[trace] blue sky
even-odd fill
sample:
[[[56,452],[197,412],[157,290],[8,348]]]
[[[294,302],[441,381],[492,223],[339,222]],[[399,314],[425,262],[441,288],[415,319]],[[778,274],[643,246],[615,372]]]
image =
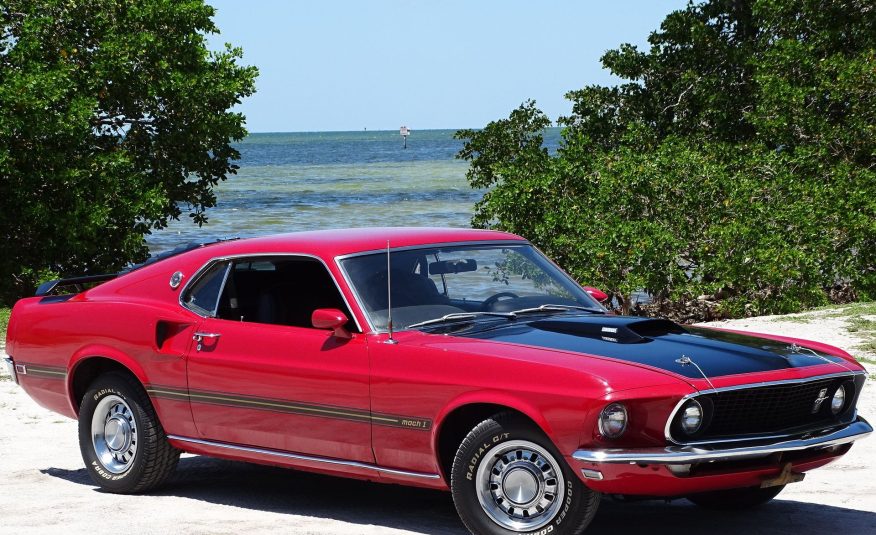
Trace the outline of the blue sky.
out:
[[[589,84],[611,84],[617,81],[599,65],[599,56],[625,41],[646,47],[646,37],[670,11],[685,6],[685,0],[551,1],[474,0],[462,1],[367,0],[352,1],[208,0],[217,10],[216,22],[222,33],[209,39],[214,49],[227,42],[244,48],[244,62],[260,68],[256,93],[241,105],[250,132],[396,129],[403,124],[413,129],[481,127],[491,120],[503,117],[527,98],[533,98],[553,120],[571,110],[563,94]]]

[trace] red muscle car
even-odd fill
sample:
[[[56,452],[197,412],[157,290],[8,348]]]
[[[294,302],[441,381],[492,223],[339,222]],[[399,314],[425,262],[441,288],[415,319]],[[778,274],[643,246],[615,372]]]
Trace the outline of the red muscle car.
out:
[[[7,364],[17,383],[42,406],[80,421],[80,447],[87,470],[97,485],[111,492],[136,493],[155,489],[173,471],[181,451],[391,483],[450,490],[462,521],[473,533],[580,533],[594,516],[602,494],[688,499],[707,508],[744,508],[770,501],[789,483],[847,453],[853,442],[873,431],[855,409],[866,376],[863,368],[843,350],[814,342],[679,325],[666,320],[612,315],[592,296],[521,237],[500,232],[453,229],[377,229],[373,228],[300,233],[211,243],[174,250],[118,274],[51,281],[14,306],[8,331]]]

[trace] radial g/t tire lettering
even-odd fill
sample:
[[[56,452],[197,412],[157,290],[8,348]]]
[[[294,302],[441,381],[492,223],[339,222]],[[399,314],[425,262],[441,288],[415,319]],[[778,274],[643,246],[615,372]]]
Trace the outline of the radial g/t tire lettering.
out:
[[[595,515],[600,499],[599,493],[588,489],[574,473],[547,437],[533,425],[510,413],[499,413],[483,421],[470,431],[458,448],[451,471],[451,487],[454,503],[461,519],[471,532],[480,535],[540,534],[571,535],[583,532]]]
[[[79,417],[79,440],[82,456],[91,479],[102,488],[110,492],[127,494],[146,492],[159,486],[171,475],[178,462],[180,451],[169,445],[164,431],[158,420],[154,409],[143,387],[129,375],[118,372],[110,372],[97,377],[89,387],[82,400]]]

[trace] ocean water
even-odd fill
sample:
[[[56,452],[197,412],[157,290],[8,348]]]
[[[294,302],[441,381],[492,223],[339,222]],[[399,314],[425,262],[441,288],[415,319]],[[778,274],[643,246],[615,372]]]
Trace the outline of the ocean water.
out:
[[[193,224],[185,211],[180,220],[146,238],[151,252],[156,253],[189,242],[232,237],[246,237],[304,230],[377,226],[430,226],[469,227],[474,205],[484,193],[469,186],[465,178],[467,162],[454,159],[463,142],[453,139],[454,130],[414,130],[408,138],[406,150],[399,131],[382,131],[251,134],[237,145],[241,155],[238,173],[216,187],[217,206],[206,211],[210,221],[202,227]],[[546,146],[555,148],[559,140],[559,128],[546,132]]]

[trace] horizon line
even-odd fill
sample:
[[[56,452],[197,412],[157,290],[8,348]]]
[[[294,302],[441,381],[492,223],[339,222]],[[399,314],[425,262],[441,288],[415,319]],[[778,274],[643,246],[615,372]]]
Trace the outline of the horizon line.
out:
[[[358,130],[278,130],[256,131],[248,131],[246,135],[257,134],[277,134],[300,133],[304,134],[309,133],[335,133],[366,132],[398,132],[400,128],[384,129],[367,129],[363,128]],[[474,128],[461,127],[457,128],[421,128],[417,129],[408,127],[411,133],[428,131],[451,130],[482,130],[484,127]],[[559,126],[551,126],[546,129],[558,128],[562,128]]]

